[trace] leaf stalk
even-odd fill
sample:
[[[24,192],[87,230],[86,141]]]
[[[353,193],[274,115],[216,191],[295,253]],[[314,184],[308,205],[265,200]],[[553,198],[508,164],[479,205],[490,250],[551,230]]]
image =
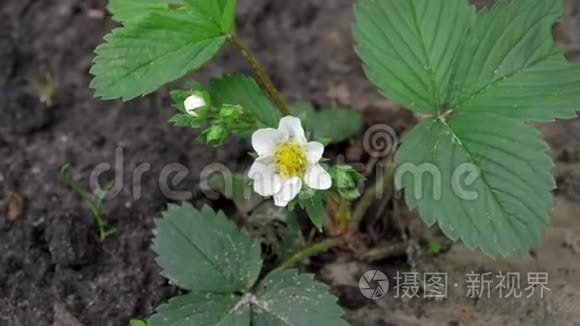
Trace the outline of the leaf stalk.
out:
[[[254,71],[262,87],[273,101],[283,115],[291,115],[289,110],[280,93],[269,76],[265,71],[256,58],[245,44],[239,39],[235,33],[231,33],[228,38],[232,44],[245,58],[250,66]]]
[[[384,170],[383,177],[379,180],[371,187],[366,190],[361,197],[361,198],[355,207],[352,216],[352,225],[357,228],[364,215],[372,204],[379,191],[383,191],[385,188],[393,183],[395,172],[395,166],[392,164],[386,164]]]
[[[296,253],[284,262],[277,268],[282,269],[288,269],[294,267],[302,261],[306,259],[320,254],[327,251],[332,248],[336,247],[341,244],[341,238],[330,238],[313,244]]]

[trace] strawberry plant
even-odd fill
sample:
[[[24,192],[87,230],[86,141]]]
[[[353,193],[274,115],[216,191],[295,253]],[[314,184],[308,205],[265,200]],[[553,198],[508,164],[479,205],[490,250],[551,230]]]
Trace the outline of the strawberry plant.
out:
[[[264,266],[259,241],[270,230],[262,224],[248,232],[232,224],[224,214],[205,207],[199,210],[189,204],[171,205],[157,224],[153,248],[165,277],[173,284],[189,292],[162,305],[147,322],[133,321],[145,325],[342,325],[341,310],[326,286],[291,268],[305,259],[347,242],[379,188],[393,186],[402,191],[409,209],[417,209],[425,224],[436,225],[450,238],[493,257],[521,255],[538,246],[553,204],[552,191],[555,187],[548,148],[530,122],[574,118],[580,97],[580,66],[568,62],[551,35],[552,27],[563,11],[561,0],[499,0],[493,8],[478,11],[465,0],[358,0],[355,5],[355,46],[369,80],[389,99],[422,116],[422,121],[405,136],[389,171],[361,195],[357,186],[365,178],[349,165],[332,164],[323,157],[327,144],[347,140],[359,133],[363,121],[357,113],[341,107],[318,111],[307,105],[287,105],[264,69],[235,32],[236,0],[110,0],[109,10],[121,26],[115,29],[96,50],[92,86],[99,98],[129,100],[148,94],[203,67],[227,44],[233,46],[253,69],[255,78],[239,74],[217,76],[206,86],[189,81],[186,88],[170,92],[176,111],[170,122],[179,127],[199,129],[199,142],[218,146],[233,135],[251,140],[254,161],[247,173],[237,176],[234,185],[273,199],[273,206],[259,206],[261,217],[279,209],[286,220],[292,218],[287,211],[302,208],[318,230],[325,231],[325,215],[334,234],[322,241],[302,248],[294,242],[295,253],[285,252],[283,261],[273,269]],[[283,237],[295,237],[297,232],[284,232]]]

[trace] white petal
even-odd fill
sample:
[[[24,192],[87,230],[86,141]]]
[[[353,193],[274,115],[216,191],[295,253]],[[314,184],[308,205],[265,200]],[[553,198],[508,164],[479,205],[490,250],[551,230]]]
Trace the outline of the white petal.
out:
[[[264,129],[260,129],[254,132],[252,136],[252,145],[255,151],[261,156],[271,155],[274,151],[275,147],[279,144],[288,140],[288,134],[272,128],[268,128]]]
[[[302,182],[300,178],[296,177],[295,178],[284,180],[281,191],[274,195],[274,201],[276,206],[283,207],[287,206],[289,202],[295,198],[299,193],[302,187]]]
[[[282,189],[282,185],[283,181],[280,176],[275,173],[275,169],[273,164],[268,164],[258,168],[253,169],[253,174],[249,176],[253,180],[254,190],[255,192],[262,196],[267,197],[271,196],[277,193]]]
[[[304,178],[307,185],[311,188],[317,190],[327,190],[332,186],[332,182],[330,174],[326,171],[318,164],[313,164],[315,165],[310,166],[307,171]]]
[[[265,157],[260,157],[255,160],[250,169],[247,176],[253,179],[253,175],[257,173],[264,173],[264,170],[268,169],[269,165],[273,164],[273,157],[271,156],[263,156]]]
[[[310,164],[318,163],[322,157],[322,156],[324,152],[324,145],[318,142],[308,142],[310,143],[306,144],[305,148],[307,159]]]
[[[198,108],[206,106],[207,104],[202,96],[196,95],[190,95],[184,102],[185,109],[188,114],[193,116],[197,118],[198,114],[194,112]]]
[[[302,145],[307,143],[304,130],[302,126],[299,118],[291,116],[285,116],[280,120],[278,130],[287,132],[289,136],[289,140],[294,141]]]

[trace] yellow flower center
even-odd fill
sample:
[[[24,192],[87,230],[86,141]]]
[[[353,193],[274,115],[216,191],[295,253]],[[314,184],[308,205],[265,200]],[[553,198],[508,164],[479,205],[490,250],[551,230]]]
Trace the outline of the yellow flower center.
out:
[[[306,154],[302,146],[294,142],[287,142],[277,146],[275,150],[274,156],[277,174],[283,177],[290,178],[302,175],[306,171],[307,163]]]

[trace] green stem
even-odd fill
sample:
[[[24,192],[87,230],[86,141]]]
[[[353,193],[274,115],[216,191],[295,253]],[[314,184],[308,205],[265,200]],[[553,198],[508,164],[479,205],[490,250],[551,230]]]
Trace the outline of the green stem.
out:
[[[278,268],[281,269],[288,269],[294,267],[302,261],[306,259],[317,255],[327,251],[328,250],[339,245],[341,242],[339,238],[330,238],[317,243],[311,245],[298,252],[281,264]]]
[[[366,190],[361,197],[354,210],[352,216],[352,223],[356,228],[371,205],[376,198],[378,192],[384,190],[388,186],[392,185],[394,177],[395,171],[395,167],[391,164],[386,164],[383,177],[376,183],[371,187]]]
[[[289,115],[291,114],[281,95],[268,75],[259,63],[256,58],[246,46],[242,42],[235,33],[229,34],[229,39],[233,46],[244,56],[255,73],[263,88],[268,94],[283,115]]]
[[[352,216],[352,225],[357,226],[370,206],[371,206],[378,192],[383,190],[388,186],[392,184],[395,173],[395,167],[391,164],[387,164],[384,169],[384,174],[382,178],[365,192],[364,193],[354,210]],[[304,260],[322,253],[341,244],[341,240],[344,240],[344,235],[343,237],[327,239],[309,246],[298,252],[280,265],[279,268],[284,269],[292,268]]]

